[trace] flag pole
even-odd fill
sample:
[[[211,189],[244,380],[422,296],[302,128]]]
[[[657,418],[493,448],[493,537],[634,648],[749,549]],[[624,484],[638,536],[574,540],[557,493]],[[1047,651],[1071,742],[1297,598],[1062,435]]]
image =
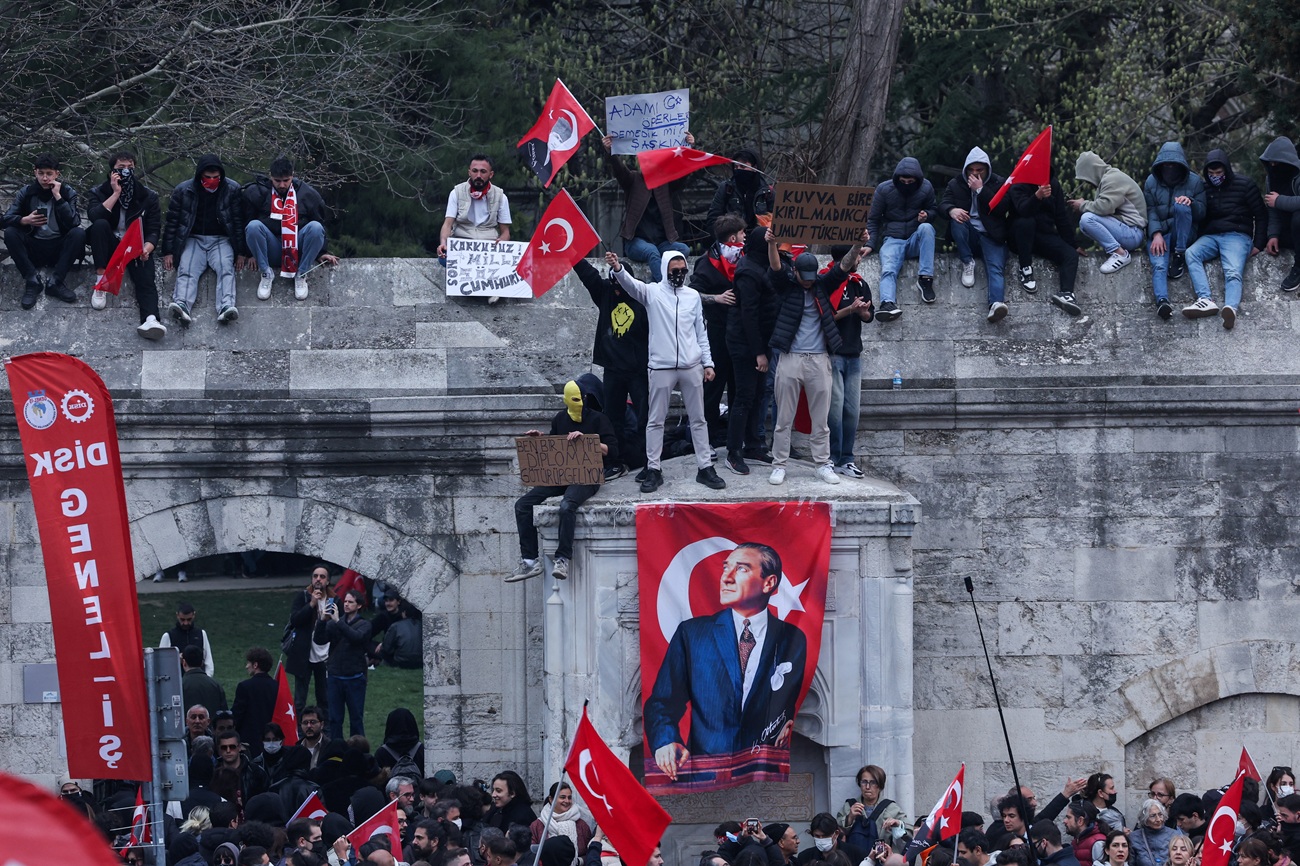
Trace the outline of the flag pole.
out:
[[[543,823],[543,829],[538,844],[536,862],[540,864],[541,851],[550,834],[550,828],[554,820],[555,801],[563,787],[567,770],[566,768],[568,754],[562,763],[560,775],[555,787],[555,794],[550,805],[551,812]],[[583,710],[586,710],[589,701],[584,698]],[[578,851],[576,855],[580,858],[584,857],[585,852]]]

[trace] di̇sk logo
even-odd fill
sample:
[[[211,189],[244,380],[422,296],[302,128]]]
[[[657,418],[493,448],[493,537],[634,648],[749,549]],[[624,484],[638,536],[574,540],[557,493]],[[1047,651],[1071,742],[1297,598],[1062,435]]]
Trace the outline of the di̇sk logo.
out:
[[[62,400],[62,411],[64,416],[73,423],[85,423],[94,413],[94,403],[89,394],[79,389],[72,389],[65,394]]]
[[[23,407],[23,417],[27,424],[34,429],[41,430],[49,428],[57,419],[58,411],[53,401],[45,395],[44,390],[29,392],[28,398]]]

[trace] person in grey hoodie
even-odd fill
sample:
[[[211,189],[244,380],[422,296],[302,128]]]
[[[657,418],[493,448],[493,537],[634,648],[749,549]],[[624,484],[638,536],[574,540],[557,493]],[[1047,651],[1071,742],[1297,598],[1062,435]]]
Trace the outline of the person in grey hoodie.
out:
[[[1266,169],[1268,191],[1264,196],[1264,203],[1269,210],[1268,225],[1268,241],[1264,251],[1272,256],[1277,256],[1281,248],[1289,245],[1295,254],[1300,255],[1300,162],[1295,145],[1288,137],[1280,136],[1272,141],[1261,155],[1260,160]],[[1281,286],[1282,291],[1291,292],[1300,287],[1300,260],[1296,260]]]
[[[904,157],[896,166],[892,179],[879,184],[876,188],[867,221],[868,239],[862,255],[868,255],[875,249],[879,250],[881,259],[880,306],[876,314],[878,321],[887,322],[896,319],[902,314],[896,303],[896,285],[899,268],[906,258],[919,259],[918,289],[925,304],[935,303],[936,297],[933,286],[934,230],[932,222],[937,208],[935,192],[931,183],[924,178],[919,161],[912,157]]]
[[[1148,253],[1153,269],[1153,288],[1158,314],[1167,319],[1172,311],[1168,304],[1168,279],[1180,279],[1186,272],[1185,250],[1195,240],[1197,224],[1204,219],[1206,211],[1205,185],[1200,175],[1192,172],[1182,147],[1178,142],[1169,141],[1162,145],[1143,184],[1143,191],[1147,209]],[[1196,309],[1188,317],[1215,315],[1217,308],[1211,303],[1203,307],[1191,306]]]
[[[1132,177],[1107,163],[1095,152],[1085,151],[1076,160],[1076,178],[1096,188],[1093,200],[1072,199],[1067,202],[1080,216],[1080,231],[1104,248],[1108,256],[1099,271],[1108,275],[1131,263],[1130,251],[1138,249],[1143,242],[1147,208],[1143,191]],[[1053,303],[1063,306],[1054,296]]]
[[[969,151],[964,164],[962,176],[951,180],[947,186],[939,208],[950,217],[949,230],[962,263],[962,285],[968,288],[975,284],[974,248],[977,244],[985,265],[987,281],[988,322],[997,322],[1006,316],[1004,269],[1006,256],[1008,198],[995,209],[989,206],[1006,179],[991,172],[991,162],[986,152],[977,146]]]
[[[1242,295],[1242,275],[1248,258],[1257,254],[1266,247],[1268,213],[1257,185],[1247,176],[1235,174],[1225,150],[1214,149],[1206,157],[1203,174],[1206,185],[1206,213],[1200,228],[1201,235],[1187,251],[1188,274],[1197,297],[1195,304],[1184,309],[1184,315],[1201,305],[1215,311],[1204,263],[1218,256],[1224,273],[1224,306],[1218,310],[1226,330],[1233,327]]]

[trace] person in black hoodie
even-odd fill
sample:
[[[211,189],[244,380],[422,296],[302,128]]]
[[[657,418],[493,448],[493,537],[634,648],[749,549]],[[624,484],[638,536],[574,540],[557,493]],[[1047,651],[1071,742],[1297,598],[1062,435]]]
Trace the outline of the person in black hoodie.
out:
[[[134,220],[140,219],[144,245],[139,256],[125,267],[134,287],[140,322],[137,331],[144,338],[156,340],[165,336],[167,328],[158,321],[159,311],[155,264],[152,255],[159,241],[162,220],[159,196],[141,182],[137,173],[135,155],[128,151],[120,151],[110,156],[108,180],[87,192],[87,214],[91,224],[87,234],[91,247],[96,272],[102,275],[126,230]],[[105,309],[108,292],[96,288],[92,293],[91,306],[95,310]]]
[[[757,153],[750,148],[741,148],[733,153],[732,158],[736,161],[733,165],[732,177],[717,187],[706,216],[706,224],[718,238],[717,220],[725,215],[738,214],[744,221],[743,229],[747,231],[759,226],[759,217],[770,217],[774,201],[774,191],[762,173],[762,163]]]
[[[190,325],[200,277],[211,266],[217,276],[216,305],[219,323],[227,324],[237,319],[235,272],[244,267],[246,256],[244,226],[247,221],[239,183],[226,177],[224,167],[217,156],[209,154],[199,158],[193,179],[182,181],[173,189],[167,214],[163,238],[164,268],[178,270],[169,312],[184,325]]]
[[[552,577],[562,580],[568,577],[578,507],[599,490],[599,484],[572,484],[565,486],[536,486],[515,502],[514,508],[521,552],[520,563],[505,582],[519,582],[541,575],[543,568],[539,554],[537,534],[533,517],[533,507],[550,498],[560,496],[558,541],[552,567]],[[610,421],[600,409],[599,379],[589,373],[565,384],[563,398],[566,407],[553,417],[549,435],[563,435],[572,440],[585,435],[599,435],[600,449],[606,462],[615,464],[619,461],[618,440]],[[526,436],[543,435],[537,430],[528,430]]]
[[[1018,256],[1018,275],[1022,286],[1027,293],[1034,294],[1038,290],[1036,277],[1032,265],[1032,257],[1036,254],[1054,263],[1059,271],[1059,296],[1073,300],[1074,287],[1077,279],[1079,257],[1084,255],[1077,238],[1077,223],[1065,200],[1062,188],[1053,178],[1048,184],[1038,185],[1026,183],[1013,184],[1008,193],[1010,200],[1010,225],[1013,244]]]
[[[733,281],[736,303],[728,311],[726,339],[736,385],[733,403],[729,406],[726,467],[738,475],[749,475],[747,460],[770,463],[771,458],[759,433],[762,416],[759,403],[769,366],[769,344],[776,319],[777,301],[773,280],[781,277],[782,266],[776,243],[766,228],[758,227],[747,232],[743,253],[737,263]]]
[[[919,161],[912,157],[905,157],[896,165],[892,178],[876,186],[867,223],[869,239],[862,255],[869,255],[873,249],[879,249],[881,258],[880,303],[876,316],[879,321],[886,322],[896,319],[903,313],[896,304],[896,283],[899,270],[905,259],[917,258],[919,273],[917,287],[924,303],[931,304],[937,300],[933,286],[934,234],[933,221],[937,208],[933,186],[924,176]]]
[[[1247,260],[1266,247],[1269,215],[1258,187],[1250,178],[1235,173],[1225,150],[1215,149],[1208,154],[1202,172],[1205,183],[1206,214],[1199,228],[1200,236],[1185,252],[1188,274],[1197,298],[1210,300],[1211,294],[1204,264],[1218,256],[1224,273],[1224,305],[1219,311],[1225,330],[1233,327],[1242,295],[1242,276]],[[1161,316],[1169,318],[1162,308]]]
[[[712,443],[716,431],[721,429],[721,399],[727,393],[729,407],[735,403],[735,386],[733,366],[727,345],[726,332],[729,309],[735,305],[734,277],[744,242],[745,221],[738,213],[726,213],[713,222],[715,242],[706,253],[697,259],[689,283],[700,294],[706,330],[715,367],[715,378],[704,385],[704,412]]]
[[[1283,135],[1273,140],[1261,155],[1260,160],[1266,169],[1268,191],[1263,198],[1268,210],[1268,240],[1264,251],[1276,257],[1282,248],[1288,246],[1300,257],[1300,158],[1292,141]],[[1280,286],[1282,291],[1291,292],[1300,287],[1300,259],[1298,257]]]
[[[253,182],[242,188],[242,192],[249,221],[245,227],[245,240],[261,275],[257,295],[260,300],[269,300],[275,275],[273,266],[281,268],[281,275],[293,277],[296,300],[304,300],[309,296],[306,275],[318,262],[336,266],[338,258],[326,252],[326,234],[324,226],[328,213],[322,197],[311,185],[295,177],[293,163],[282,155],[271,162],[267,177],[258,176]],[[283,210],[291,189],[296,210],[296,231],[293,249],[301,254],[292,264],[284,262]]]
[[[20,188],[8,210],[0,220],[5,244],[26,283],[21,300],[22,309],[29,310],[34,306],[41,291],[66,303],[76,303],[76,295],[64,282],[74,260],[84,254],[85,232],[80,226],[76,190],[61,181],[60,163],[52,156],[44,153],[36,158],[33,165],[35,181]],[[44,283],[37,275],[37,266],[53,267],[50,282]]]

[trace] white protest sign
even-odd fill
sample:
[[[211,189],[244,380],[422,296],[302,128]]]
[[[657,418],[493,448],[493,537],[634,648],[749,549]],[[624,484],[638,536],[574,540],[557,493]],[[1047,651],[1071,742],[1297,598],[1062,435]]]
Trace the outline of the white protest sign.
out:
[[[533,298],[532,288],[515,270],[528,246],[527,242],[499,242],[449,238],[447,243],[446,294],[450,297],[488,297]]]
[[[689,89],[682,89],[655,93],[606,97],[606,133],[613,138],[612,149],[613,154],[634,154],[641,151],[686,145],[684,137],[689,128]]]

